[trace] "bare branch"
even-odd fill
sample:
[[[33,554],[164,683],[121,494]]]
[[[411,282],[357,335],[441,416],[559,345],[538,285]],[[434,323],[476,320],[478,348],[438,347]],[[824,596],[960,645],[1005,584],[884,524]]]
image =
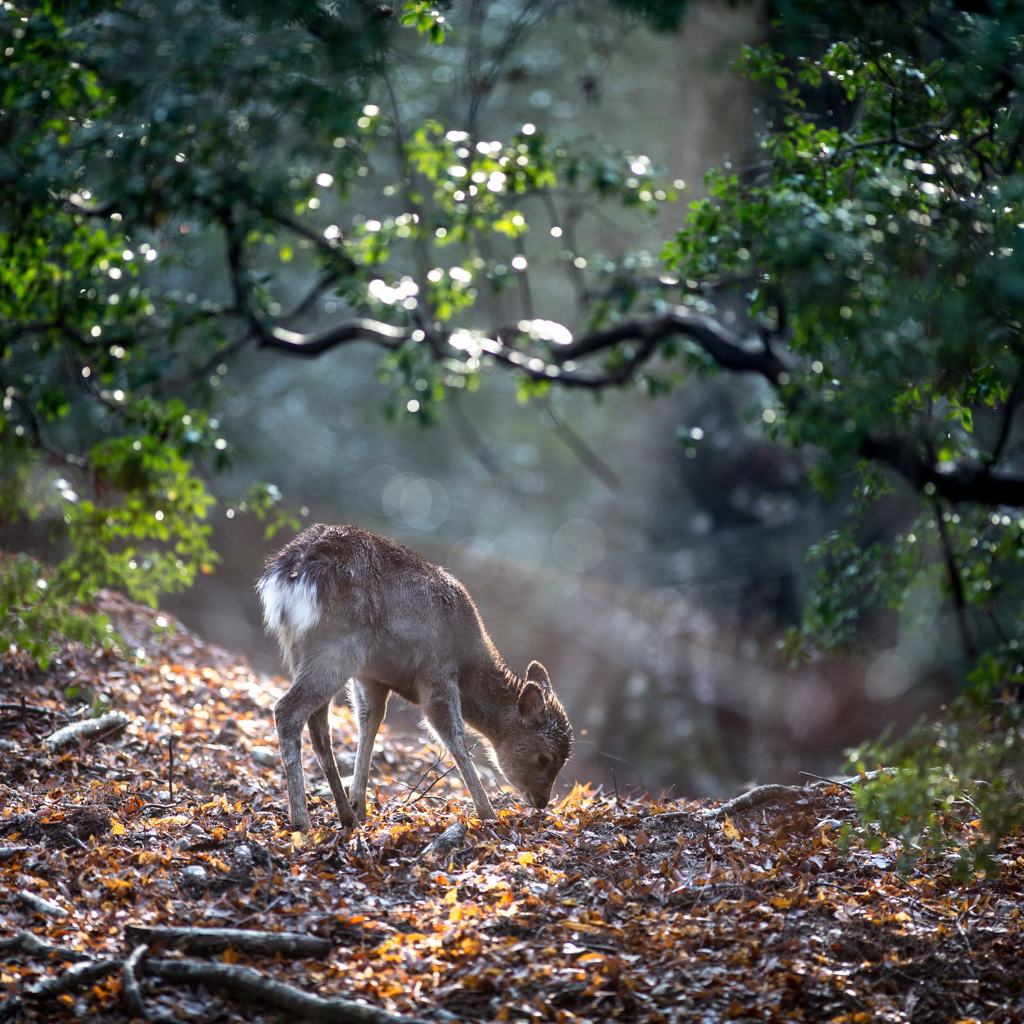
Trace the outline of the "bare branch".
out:
[[[311,310],[316,304],[321,295],[340,279],[340,273],[333,271],[322,277],[299,304],[290,312],[280,317],[280,322],[286,322],[298,318]]]
[[[623,481],[586,442],[564,420],[550,401],[545,400],[544,406],[559,437],[584,465],[600,479],[612,491],[622,490]]]
[[[329,255],[334,262],[341,265],[347,272],[354,273],[357,269],[357,265],[345,254],[340,245],[340,241],[332,241],[327,239],[315,229],[307,226],[283,214],[274,214],[272,219],[278,224],[311,241],[320,249]]]
[[[199,985],[228,992],[250,1006],[269,1007],[290,1014],[292,1018],[335,1024],[424,1024],[412,1018],[395,1015],[370,1005],[339,998],[323,998],[269,978],[255,969],[237,964],[214,964],[177,960],[149,960],[145,966],[146,972],[168,983]]]
[[[959,630],[965,651],[972,661],[978,656],[971,634],[969,618],[963,588],[961,576],[957,565],[953,548],[943,517],[941,504],[937,499],[934,503],[937,526],[945,557],[950,586],[953,593]]]
[[[507,480],[507,476],[491,450],[489,445],[481,435],[463,407],[460,394],[456,391],[450,398],[450,407],[457,426],[466,444],[489,474],[498,479]]]
[[[228,949],[245,954],[274,956],[278,954],[294,957],[326,957],[331,951],[331,940],[314,935],[294,932],[270,932],[236,928],[175,927],[129,924],[125,926],[125,941],[136,948],[140,945],[151,946],[162,943],[168,948],[195,955],[209,955],[221,953]]]
[[[259,347],[279,350],[294,355],[313,357],[346,343],[361,340],[370,341],[389,349],[396,349],[410,337],[410,330],[368,319],[358,319],[317,333],[302,334],[277,327],[268,330],[261,325]]]

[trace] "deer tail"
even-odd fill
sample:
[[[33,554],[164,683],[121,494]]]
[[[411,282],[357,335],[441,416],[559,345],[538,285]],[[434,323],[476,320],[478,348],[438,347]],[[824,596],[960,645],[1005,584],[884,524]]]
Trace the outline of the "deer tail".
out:
[[[284,654],[289,658],[293,641],[317,625],[321,612],[315,582],[272,570],[260,578],[257,587],[263,610],[266,630],[276,636]]]

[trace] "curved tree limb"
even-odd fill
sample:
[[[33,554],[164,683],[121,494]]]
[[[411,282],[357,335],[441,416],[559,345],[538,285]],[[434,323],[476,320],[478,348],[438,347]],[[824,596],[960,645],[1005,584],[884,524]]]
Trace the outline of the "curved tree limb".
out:
[[[136,972],[149,947],[147,944],[143,943],[136,946],[123,964],[122,971],[122,982],[125,1007],[131,1017],[146,1020],[150,1019],[145,1006]]]
[[[239,965],[201,963],[177,960],[150,960],[145,963],[145,972],[171,983],[201,985],[229,992],[237,999],[251,1005],[263,1007],[270,1006],[290,1014],[293,1019],[336,1024],[427,1024],[416,1019],[395,1015],[373,1006],[339,998],[323,998],[271,979],[252,968]]]
[[[789,368],[769,346],[747,347],[738,336],[709,316],[673,312],[654,319],[627,322],[583,336],[551,353],[547,360],[529,355],[498,340],[483,339],[480,343],[482,350],[531,378],[596,391],[627,382],[635,371],[655,355],[659,343],[673,336],[685,336],[695,343],[721,368],[733,371],[758,373],[776,388]],[[952,473],[941,472],[923,457],[915,446],[903,438],[884,435],[868,436],[861,442],[861,455],[893,468],[920,492],[930,483],[940,497],[952,503],[968,501],[992,505],[1024,506],[1024,478],[992,474],[989,467],[960,467]],[[393,350],[412,337],[410,330],[362,318],[313,334],[303,335],[277,327],[258,326],[261,346],[311,358],[350,341],[366,340]],[[640,342],[636,353],[619,367],[601,376],[583,376],[565,368],[567,364],[629,342]],[[802,395],[791,400],[791,406],[800,403]]]
[[[358,319],[312,334],[302,334],[277,327],[260,329],[260,347],[284,351],[290,354],[310,357],[317,356],[331,349],[352,341],[367,340],[390,349],[397,348],[410,337],[410,330],[367,319]]]

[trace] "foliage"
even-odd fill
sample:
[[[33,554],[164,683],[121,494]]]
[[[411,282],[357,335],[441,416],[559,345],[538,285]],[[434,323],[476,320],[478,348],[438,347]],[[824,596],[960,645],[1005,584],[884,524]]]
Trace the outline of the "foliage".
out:
[[[951,3],[874,5],[777,0],[773,42],[744,50],[737,66],[761,96],[766,126],[748,166],[715,170],[661,255],[603,252],[580,229],[581,213],[606,202],[644,217],[679,195],[644,154],[617,151],[596,140],[570,145],[529,121],[515,130],[487,131],[482,112],[528,38],[560,15],[627,28],[642,18],[662,29],[678,24],[684,4],[633,0],[563,10],[558,2],[448,7],[411,1],[396,12],[362,5],[189,3],[4,6],[0,16],[0,127],[0,363],[3,514],[41,516],[72,545],[58,574],[78,594],[108,582],[151,602],[215,563],[203,517],[212,503],[204,477],[229,461],[214,407],[234,362],[256,347],[306,359],[359,340],[381,346],[392,415],[433,423],[447,394],[478,388],[496,367],[516,373],[524,403],[561,387],[596,391],[635,383],[658,395],[689,374],[738,371],[762,378],[761,424],[772,437],[813,454],[812,480],[828,498],[852,492],[851,523],[813,549],[822,560],[802,624],[784,644],[797,659],[861,645],[871,618],[929,591],[962,637],[964,676],[976,662],[989,698],[1014,683],[1023,634],[1024,486],[1014,417],[1022,394],[1024,123],[1018,90],[1024,13]],[[563,272],[581,331],[573,338],[564,310],[535,310],[530,275]],[[917,507],[905,522],[873,527],[869,508],[896,489]],[[243,503],[266,513],[268,488]]]
[[[23,554],[2,557],[0,565],[0,634],[15,648],[26,652],[45,670],[52,658],[69,642],[92,644],[102,643],[110,638],[107,616],[85,610],[68,600],[55,585],[55,579],[39,562]]]
[[[868,838],[869,847],[883,849],[886,836],[898,836],[902,844],[901,867],[906,870],[920,854],[936,858],[952,847],[957,854],[953,877],[966,881],[976,871],[998,876],[1001,868],[995,858],[1004,837],[1020,825],[1021,817],[1021,707],[1007,692],[994,708],[986,704],[983,696],[975,692],[958,697],[942,720],[921,724],[897,739],[888,734],[850,753],[850,763],[861,772],[883,759],[896,770],[883,772],[857,788],[857,803],[865,818],[876,825],[880,834]],[[951,814],[966,815],[975,831],[970,840],[951,831]]]
[[[69,8],[48,1],[26,7],[6,2],[0,11],[0,132],[0,390],[0,469],[5,523],[27,516],[45,522],[51,541],[65,548],[47,599],[52,603],[111,585],[150,603],[212,569],[209,473],[228,467],[230,450],[213,410],[231,365],[246,347],[261,346],[306,354],[311,337],[296,332],[325,299],[358,315],[382,317],[390,325],[368,335],[391,349],[380,372],[397,383],[391,412],[431,422],[448,389],[479,387],[482,372],[495,362],[471,340],[448,347],[437,332],[475,306],[480,286],[497,295],[522,275],[526,221],[517,204],[528,197],[550,196],[560,180],[653,212],[652,167],[631,178],[630,157],[605,150],[572,154],[531,124],[495,143],[429,118],[416,125],[400,114],[390,72],[409,63],[409,40],[421,34],[435,49],[445,46],[451,23],[441,6],[409,1],[396,18],[353,1],[332,6],[190,3],[95,3]],[[379,219],[357,214],[350,231],[330,222],[371,171],[407,182],[382,190],[401,197],[403,210]],[[299,520],[277,509],[278,489],[257,483],[234,507],[266,520],[268,535]],[[295,270],[317,278],[306,299],[281,314]],[[201,295],[180,286],[203,258],[220,261]],[[682,7],[647,4],[638,15],[674,24]],[[525,30],[513,19],[496,22],[497,52]],[[42,607],[30,588],[20,606],[29,631]],[[426,258],[431,246],[459,251],[437,267]],[[481,98],[495,85],[502,68],[492,62],[489,79],[475,86]],[[558,12],[543,4],[536,27]]]

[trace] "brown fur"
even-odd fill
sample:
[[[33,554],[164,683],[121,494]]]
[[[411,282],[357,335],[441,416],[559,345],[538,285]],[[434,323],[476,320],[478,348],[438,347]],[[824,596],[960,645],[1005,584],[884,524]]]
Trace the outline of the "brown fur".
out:
[[[287,777],[292,826],[300,831],[309,828],[301,766],[301,731],[308,721],[311,738],[335,798],[341,820],[348,827],[365,818],[365,795],[372,745],[392,691],[423,708],[426,721],[456,762],[481,817],[495,816],[466,748],[465,725],[486,739],[498,767],[533,807],[545,807],[559,771],[571,753],[572,728],[542,665],[532,662],[524,680],[508,669],[493,644],[467,591],[455,578],[399,542],[349,526],[312,526],[269,560],[258,584],[268,624],[278,635],[294,677],[293,685],[274,710]],[[327,714],[329,703],[349,681],[360,732],[350,801],[345,794],[331,744]]]

